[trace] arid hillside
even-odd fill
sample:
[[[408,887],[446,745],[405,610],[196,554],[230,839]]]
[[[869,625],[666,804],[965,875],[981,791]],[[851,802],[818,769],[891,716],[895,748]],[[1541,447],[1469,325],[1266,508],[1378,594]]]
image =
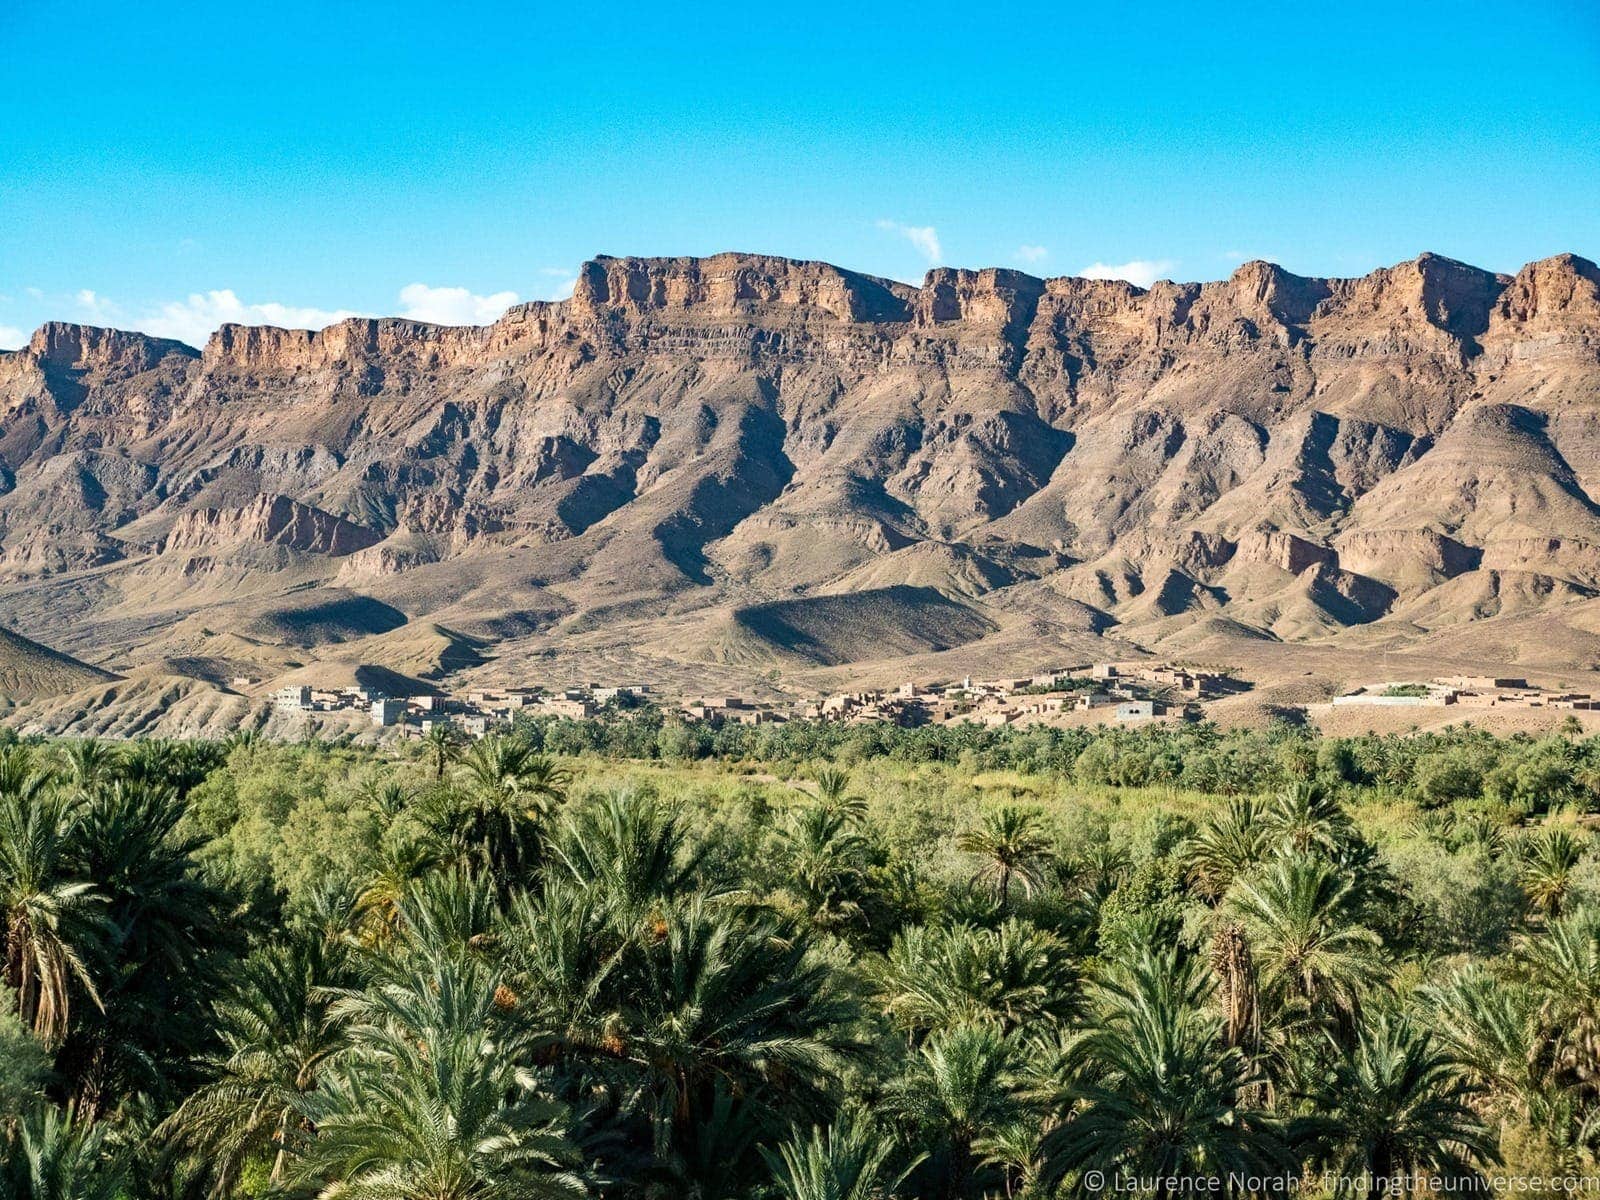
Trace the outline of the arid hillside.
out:
[[[1304,664],[1303,649],[1325,647],[1343,663],[1371,662],[1369,650],[1578,673],[1600,660],[1600,269],[1568,254],[1502,276],[1429,254],[1358,279],[1306,279],[1257,261],[1218,283],[1133,285],[994,270],[933,270],[919,288],[813,263],[728,253],[705,259],[598,259],[583,266],[571,300],[518,306],[490,327],[448,328],[395,319],[347,321],[318,332],[225,326],[200,350],[131,333],[52,323],[0,360],[0,624],[110,673],[152,671],[227,686],[236,675],[265,683],[322,662],[379,666],[410,676],[654,676],[666,684],[877,674],[1133,654]]]

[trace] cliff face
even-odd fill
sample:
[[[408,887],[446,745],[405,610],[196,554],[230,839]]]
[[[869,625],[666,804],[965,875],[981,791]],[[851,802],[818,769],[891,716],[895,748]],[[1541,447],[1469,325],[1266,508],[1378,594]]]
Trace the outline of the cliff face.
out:
[[[31,633],[70,595],[68,645],[123,663],[161,652],[188,616],[222,607],[267,624],[288,595],[324,590],[492,639],[655,638],[680,657],[695,643],[636,623],[691,620],[693,613],[912,587],[957,596],[984,616],[950,628],[989,629],[1003,613],[1154,645],[1196,614],[1222,612],[1255,637],[1325,638],[1368,625],[1410,638],[1434,588],[1490,569],[1564,581],[1529,593],[1580,603],[1600,581],[1600,392],[1600,268],[1568,254],[1502,276],[1431,255],[1356,279],[1308,279],[1256,261],[1221,282],[1150,287],[995,270],[932,270],[920,288],[808,262],[727,253],[704,259],[600,258],[583,266],[570,301],[520,306],[486,328],[444,328],[402,319],[352,319],[318,332],[224,326],[201,351],[140,335],[51,323],[0,362],[0,623]]]
[[[161,547],[163,552],[204,551],[234,543],[257,543],[284,546],[300,553],[340,556],[370,547],[382,540],[378,532],[284,497],[263,495],[245,506],[225,509],[191,509],[177,519]]]

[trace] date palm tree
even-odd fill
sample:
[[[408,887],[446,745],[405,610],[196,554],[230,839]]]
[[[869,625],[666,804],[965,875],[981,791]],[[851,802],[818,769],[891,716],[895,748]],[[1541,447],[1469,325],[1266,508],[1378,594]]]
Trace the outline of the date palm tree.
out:
[[[1539,991],[1524,981],[1498,978],[1478,963],[1455,972],[1447,981],[1418,989],[1419,1015],[1434,1032],[1440,1044],[1483,1091],[1488,1107],[1526,1119],[1556,1086],[1550,1075],[1551,1061],[1539,1023]]]
[[[118,772],[119,757],[109,744],[92,738],[86,738],[67,743],[63,755],[66,780],[80,792],[88,792],[110,782]]]
[[[439,792],[425,808],[421,819],[454,863],[490,877],[503,884],[526,877],[539,862],[546,821],[557,802],[562,799],[571,774],[551,758],[535,751],[525,739],[494,734],[478,740],[461,760],[463,790]]]
[[[223,750],[219,745],[189,741],[144,738],[132,743],[123,755],[119,775],[129,781],[159,787],[169,787],[183,800],[206,776],[212,767],[222,760]]]
[[[1222,811],[1212,815],[1185,846],[1186,875],[1194,893],[1214,903],[1224,896],[1235,879],[1258,864],[1266,857],[1271,838],[1269,828],[1263,820],[1260,802],[1253,795],[1231,796]]]
[[[19,742],[8,745],[0,746],[0,796],[9,796],[21,799],[35,797],[50,787],[55,781],[50,767],[37,761],[31,746]]]
[[[1003,913],[1009,901],[1013,882],[1019,884],[1026,895],[1031,896],[1043,881],[1045,867],[1050,857],[1050,843],[1043,831],[1039,814],[1019,807],[1008,805],[985,814],[977,827],[962,834],[956,843],[959,850],[979,857],[981,863],[976,879],[990,881],[999,907]]]
[[[401,838],[392,841],[380,850],[374,870],[356,898],[363,938],[373,944],[383,946],[392,942],[400,925],[402,905],[411,889],[439,864],[437,849],[426,840]]]
[[[431,764],[433,779],[437,782],[444,779],[447,768],[460,757],[461,738],[454,725],[436,719],[422,739],[427,757]]]
[[[39,785],[39,775],[24,777],[18,790],[0,793],[0,918],[4,924],[4,981],[16,994],[19,1016],[47,1045],[56,1046],[68,1032],[73,992],[78,988],[97,1006],[100,999],[91,967],[101,953],[108,933],[103,913],[104,897],[94,892],[92,884],[73,872],[71,837],[77,816],[73,805]]]
[[[1319,1147],[1315,1157],[1347,1177],[1367,1176],[1369,1196],[1405,1188],[1395,1177],[1423,1171],[1455,1179],[1470,1178],[1476,1165],[1498,1162],[1497,1147],[1472,1105],[1477,1093],[1465,1078],[1461,1067],[1428,1032],[1401,1015],[1382,1014],[1360,1029],[1356,1042],[1335,1065],[1327,1087],[1316,1096],[1317,1115],[1297,1122],[1296,1133]]]
[[[893,1140],[879,1133],[859,1114],[851,1113],[840,1117],[828,1127],[813,1127],[808,1134],[797,1133],[774,1152],[762,1147],[762,1154],[771,1169],[780,1194],[786,1200],[893,1200],[923,1156],[895,1169],[890,1165],[897,1151]]]
[[[298,1096],[298,1112],[315,1133],[306,1143],[296,1173],[299,1184],[319,1189],[320,1196],[348,1200],[542,1200],[586,1195],[574,1146],[566,1135],[567,1114],[529,1068],[530,1048],[514,1024],[502,1020],[497,1004],[500,978],[472,960],[442,959],[406,976],[342,998],[336,1009],[349,1028],[350,1048],[338,1057],[319,1089]]]
[[[769,1110],[757,1097],[735,1095],[731,1088],[720,1084],[713,1089],[707,1108],[694,1117],[692,1136],[676,1139],[669,1156],[631,1170],[622,1158],[606,1164],[607,1177],[624,1179],[648,1172],[650,1182],[645,1189],[646,1197],[683,1197],[687,1200],[742,1200],[757,1195],[771,1200],[770,1173],[762,1151],[789,1133],[791,1126]]]
[[[1593,1095],[1600,1094],[1600,909],[1585,907],[1574,909],[1552,922],[1543,932],[1520,939],[1513,951],[1513,961],[1521,978],[1525,980],[1538,998],[1538,1019],[1541,1032],[1551,1045],[1554,1069],[1565,1084],[1581,1087]]]
[[[1262,1029],[1257,974],[1249,943],[1237,922],[1225,922],[1214,929],[1210,949],[1210,964],[1217,983],[1217,999],[1224,1016],[1224,1039],[1227,1045],[1238,1048],[1249,1057],[1256,1054],[1262,1049]]]
[[[363,797],[374,816],[386,827],[390,825],[404,815],[415,799],[412,790],[393,779],[369,785],[364,791]]]
[[[1534,909],[1548,919],[1559,917],[1564,909],[1572,887],[1574,874],[1584,852],[1584,845],[1567,830],[1551,827],[1530,836],[1521,848],[1520,883]]]
[[[598,889],[576,886],[565,880],[551,880],[538,892],[519,892],[513,896],[498,931],[499,949],[506,972],[505,999],[528,1029],[537,1031],[545,1046],[544,1060],[581,1060],[597,1054],[609,1061],[623,1045],[618,1011],[629,961],[630,938],[639,931],[636,925],[618,930],[615,909]]]
[[[837,803],[845,795],[849,781],[849,772],[830,765],[818,771],[816,781],[819,798],[830,803]]]
[[[1017,1049],[1014,1042],[993,1025],[961,1025],[935,1033],[924,1043],[901,1076],[891,1081],[884,1097],[885,1108],[916,1142],[929,1148],[927,1165],[932,1195],[950,1198],[972,1195],[981,1167],[978,1143],[1012,1124],[1024,1111],[1019,1085]]]
[[[1318,854],[1296,853],[1278,857],[1235,883],[1225,904],[1229,916],[1240,923],[1257,969],[1263,1004],[1280,1018],[1328,1020],[1347,1034],[1359,1014],[1364,994],[1383,979],[1382,939],[1356,921],[1354,878]]]
[[[869,843],[857,830],[855,818],[847,807],[821,802],[802,806],[793,811],[780,832],[783,847],[785,888],[819,928],[836,928],[860,921],[863,915],[862,901],[866,890]]]
[[[395,957],[403,960],[413,953],[432,958],[473,956],[489,951],[494,945],[502,919],[501,894],[488,879],[457,870],[427,872],[411,884],[394,904],[395,929],[398,936]]]
[[[501,1000],[524,1029],[538,1038],[538,1061],[555,1066],[583,1087],[566,1094],[590,1104],[604,1094],[612,1111],[629,1109],[647,1122],[650,1158],[673,1177],[746,1147],[748,1163],[726,1164],[728,1178],[744,1177],[759,1164],[754,1146],[774,1143],[793,1120],[816,1121],[827,1114],[845,1071],[864,1051],[855,1034],[861,1007],[805,936],[766,913],[699,894],[657,904],[646,920],[612,903],[602,889],[555,874],[538,893],[514,895],[498,928],[498,952],[506,967]]]
[[[1317,850],[1331,852],[1350,836],[1352,828],[1348,815],[1342,809],[1333,793],[1321,784],[1310,781],[1298,781],[1281,792],[1260,816],[1268,831],[1292,851],[1302,853]]]
[[[597,888],[606,901],[621,913],[639,916],[649,907],[674,900],[697,889],[705,854],[693,844],[681,816],[660,803],[652,793],[634,790],[613,791],[571,813],[555,843],[552,857],[555,867],[580,885]]]
[[[43,1098],[44,1088],[51,1072],[52,1056],[16,1015],[9,991],[0,984],[0,1138],[4,1135],[33,1102]]]
[[[1053,934],[1012,918],[993,930],[961,925],[943,928],[915,926],[902,931],[891,944],[879,978],[885,1009],[906,1029],[927,1031],[972,1023],[992,1023],[1006,1032],[1059,1021],[1076,1014],[1079,1008],[1079,981],[1065,943]]]
[[[40,1102],[17,1120],[0,1144],[0,1196],[7,1200],[113,1200],[124,1193],[125,1164],[109,1143],[110,1130],[104,1125],[95,1125],[70,1113]]]
[[[1113,963],[1093,988],[1094,1015],[1082,1036],[1067,1045],[1061,1066],[1068,1074],[1065,1096],[1075,1105],[1067,1118],[1044,1136],[1041,1179],[1048,1187],[1095,1170],[1110,1178],[1130,1175],[1158,1178],[1157,1197],[1166,1195],[1165,1181],[1180,1176],[1272,1175],[1295,1169],[1283,1127],[1267,1113],[1248,1107],[1241,1098],[1254,1092],[1259,1081],[1239,1051],[1226,1043],[1223,1024],[1211,1003],[1213,987],[1199,962],[1171,948],[1137,950],[1128,961]]]
[[[1036,1197],[1041,1194],[1039,1180],[1042,1169],[1041,1147],[1043,1135],[1043,1125],[1032,1112],[978,1139],[973,1146],[983,1166],[999,1168],[1003,1174],[1003,1194],[1007,1199]]]
[[[619,1018],[604,1052],[635,1067],[655,1132],[656,1151],[663,1156],[672,1140],[691,1134],[696,1115],[709,1111],[714,1090],[722,1085],[761,1099],[765,1106],[801,1118],[821,1115],[844,1070],[864,1049],[851,1030],[860,1008],[802,936],[794,935],[763,915],[742,912],[696,897],[667,913],[659,933],[634,939],[629,964],[617,978],[628,986],[618,997]]]
[[[331,1059],[346,1043],[333,1007],[335,989],[354,987],[359,981],[342,943],[306,936],[257,951],[246,960],[231,995],[219,1005],[217,1035],[222,1047],[201,1061],[211,1081],[194,1091],[158,1129],[160,1136],[189,1153],[210,1175],[214,1197],[229,1193],[242,1165],[260,1151],[273,1153],[270,1182],[282,1183],[291,1150],[300,1133],[300,1101],[324,1081]]]
[[[478,740],[460,759],[468,785],[474,792],[496,803],[519,801],[529,808],[543,814],[551,804],[563,799],[565,786],[570,782],[570,773],[549,756],[540,753],[523,737],[493,734]]]
[[[169,789],[120,781],[94,787],[76,807],[72,840],[72,873],[95,882],[105,937],[100,973],[100,1010],[74,1022],[75,1028],[63,1049],[59,1069],[73,1085],[79,1114],[96,1119],[105,1103],[124,1093],[160,1094],[170,1085],[181,1093],[192,1046],[204,1041],[209,1015],[204,998],[217,990],[220,956],[228,949],[223,920],[231,901],[203,878],[198,858],[204,843],[179,831],[183,809]]]
[[[847,770],[832,766],[821,769],[817,774],[816,782],[818,799],[823,806],[840,812],[858,821],[865,811],[865,802],[861,797],[847,795],[851,776]]]

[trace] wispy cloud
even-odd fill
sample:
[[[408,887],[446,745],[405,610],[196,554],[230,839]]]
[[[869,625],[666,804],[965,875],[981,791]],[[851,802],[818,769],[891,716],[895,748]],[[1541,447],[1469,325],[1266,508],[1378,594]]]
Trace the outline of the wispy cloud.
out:
[[[937,265],[943,261],[943,253],[935,226],[912,226],[886,219],[881,219],[876,222],[877,228],[904,237],[932,265]]]
[[[1080,277],[1091,279],[1124,280],[1140,287],[1148,287],[1159,279],[1166,278],[1178,264],[1176,260],[1164,259],[1149,260],[1134,260],[1119,264],[1093,263],[1077,272]]]
[[[91,289],[80,289],[72,298],[80,315],[90,323],[105,325],[113,324],[122,317],[122,309],[108,298]]]
[[[347,318],[382,315],[355,308],[326,308],[273,301],[252,302],[240,297],[232,288],[192,293],[185,298],[138,307],[124,305],[92,289],[83,289],[68,297],[57,297],[55,302],[72,308],[74,318],[88,323],[128,328],[200,347],[223,324],[264,325],[292,328],[321,329]],[[401,288],[394,311],[407,318],[449,325],[485,324],[494,321],[521,298],[511,290],[480,295],[464,287],[435,286],[419,282]],[[568,269],[554,269],[546,273],[553,281],[544,291],[569,295],[576,277]],[[27,340],[18,330],[0,325],[0,348]],[[45,293],[27,289],[35,299],[50,300]]]
[[[1015,260],[1028,265],[1036,265],[1048,258],[1049,252],[1047,248],[1041,245],[1023,244],[1016,249],[1013,256]]]
[[[15,350],[26,344],[27,335],[21,328],[5,322],[0,322],[0,350]],[[0,306],[8,306],[14,303],[14,298],[11,294],[0,293]]]
[[[434,287],[419,282],[410,284],[401,289],[399,298],[403,307],[400,315],[413,319],[447,325],[479,325],[491,323],[520,300],[514,291],[504,291],[486,295],[477,295],[462,287]]]
[[[131,321],[134,327],[155,336],[175,339],[196,346],[203,345],[211,333],[224,324],[262,325],[319,329],[350,317],[369,315],[355,310],[288,305],[278,302],[246,303],[231,288],[190,294],[186,299],[162,304]]]

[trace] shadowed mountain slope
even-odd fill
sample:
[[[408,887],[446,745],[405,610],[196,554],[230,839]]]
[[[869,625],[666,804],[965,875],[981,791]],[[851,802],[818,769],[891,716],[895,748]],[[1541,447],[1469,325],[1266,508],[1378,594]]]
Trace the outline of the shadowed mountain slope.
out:
[[[20,703],[77,690],[113,679],[112,675],[0,627],[0,703]]]

